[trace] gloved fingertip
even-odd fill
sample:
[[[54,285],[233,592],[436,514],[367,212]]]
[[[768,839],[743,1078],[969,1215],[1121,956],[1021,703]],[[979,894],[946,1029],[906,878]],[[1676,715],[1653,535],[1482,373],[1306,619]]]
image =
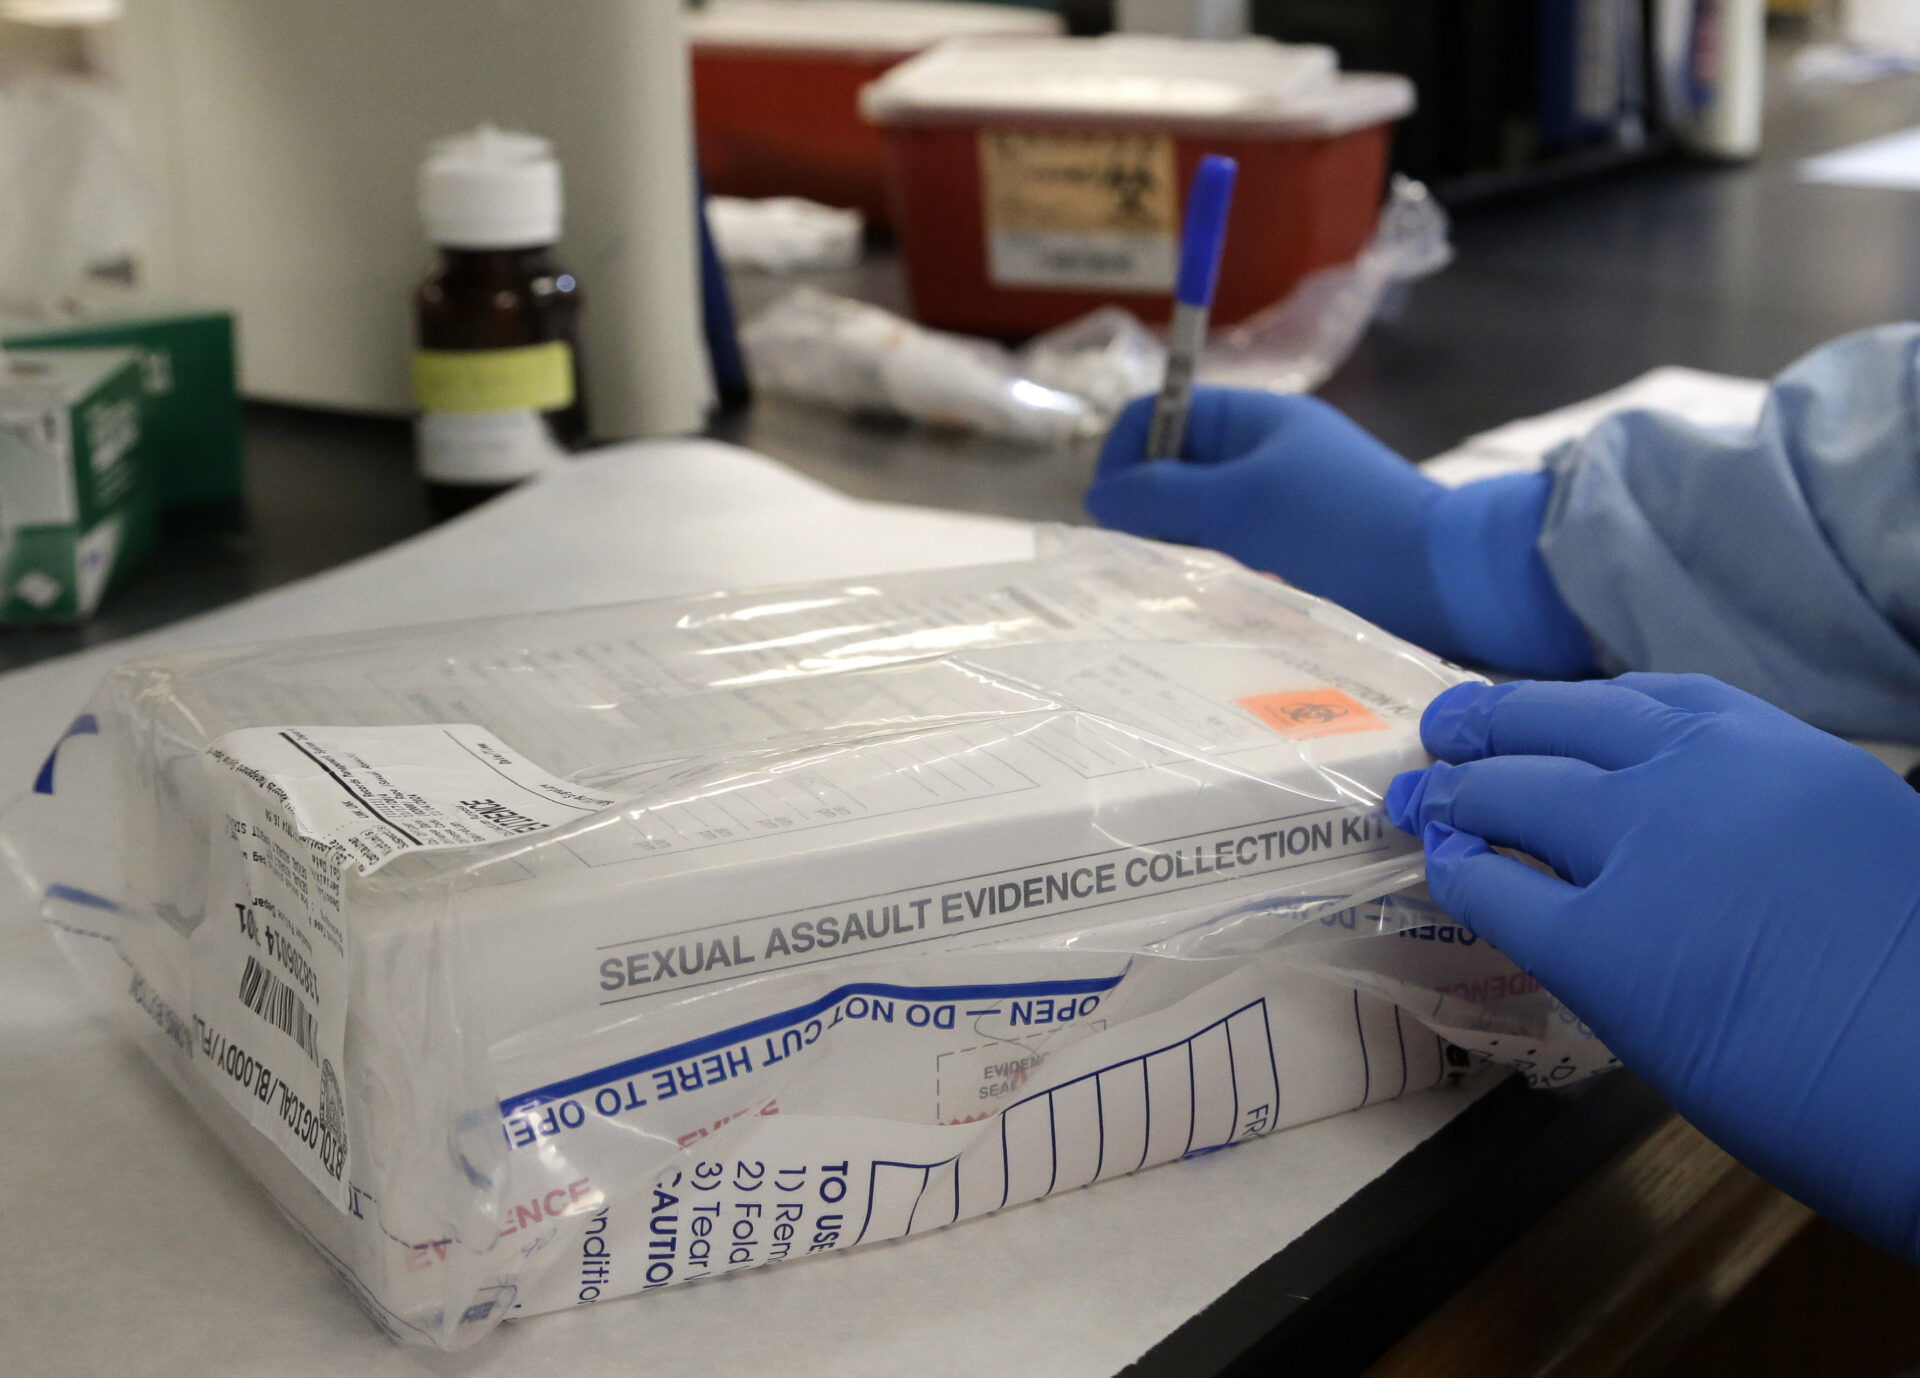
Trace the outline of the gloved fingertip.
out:
[[[1424,826],[1433,823],[1448,823],[1452,817],[1454,801],[1460,788],[1460,769],[1443,761],[1438,761],[1425,769],[1417,789],[1411,792],[1407,800],[1406,831],[1424,833]]]
[[[1148,395],[1131,399],[1115,417],[1104,440],[1095,473],[1103,477],[1146,461],[1145,451],[1154,397]]]
[[[1426,861],[1426,886],[1433,900],[1455,921],[1469,927],[1461,906],[1453,894],[1455,873],[1451,865],[1452,849],[1460,834],[1448,825],[1436,822],[1427,824],[1420,834]]]
[[[1486,753],[1492,712],[1507,686],[1495,686],[1477,682],[1467,682],[1449,687],[1430,702],[1422,716],[1421,733],[1423,745],[1436,756],[1453,761],[1478,758]]]
[[[1083,508],[1101,527],[1115,527],[1117,499],[1113,484],[1106,480],[1096,480],[1083,495]]]
[[[1391,822],[1399,829],[1410,834],[1418,831],[1417,817],[1428,772],[1423,769],[1403,772],[1391,781],[1384,797],[1384,806]]]
[[[1444,823],[1428,822],[1422,833],[1422,842],[1430,866],[1445,867],[1490,852],[1490,846],[1483,838],[1471,833],[1462,832]]]
[[[1154,538],[1165,538],[1168,533],[1163,519],[1166,505],[1156,500],[1152,490],[1158,486],[1146,481],[1149,476],[1137,471],[1102,477],[1089,487],[1083,499],[1085,510],[1103,527]]]
[[[1209,503],[1208,475],[1187,465],[1170,462],[1153,462],[1098,477],[1082,499],[1088,512],[1103,526],[1144,537],[1186,544],[1211,544],[1207,539]]]

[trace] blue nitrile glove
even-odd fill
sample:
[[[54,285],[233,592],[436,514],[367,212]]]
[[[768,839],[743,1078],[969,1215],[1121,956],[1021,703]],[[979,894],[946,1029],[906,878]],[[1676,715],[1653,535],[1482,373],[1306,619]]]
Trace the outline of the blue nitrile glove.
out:
[[[1701,1130],[1756,1171],[1841,1224],[1910,1259],[1920,1260],[1920,795],[1874,757],[1742,692],[1703,676],[1629,674],[1611,682],[1460,684],[1434,699],[1421,724],[1424,743],[1446,763],[1397,777],[1386,798],[1394,822],[1424,837],[1431,894],[1449,914],[1496,945],[1592,1026],[1602,1040]],[[1489,850],[1489,843],[1520,850],[1553,866],[1558,879]]]
[[[1106,441],[1085,507],[1101,524],[1143,536],[1218,549],[1251,567],[1277,574],[1441,655],[1549,677],[1592,674],[1595,656],[1584,630],[1556,589],[1535,544],[1552,484],[1547,474],[1513,475],[1450,490],[1436,484],[1333,408],[1312,398],[1203,387],[1194,393],[1183,463],[1151,462],[1144,455],[1153,399],[1136,399],[1121,412]]]

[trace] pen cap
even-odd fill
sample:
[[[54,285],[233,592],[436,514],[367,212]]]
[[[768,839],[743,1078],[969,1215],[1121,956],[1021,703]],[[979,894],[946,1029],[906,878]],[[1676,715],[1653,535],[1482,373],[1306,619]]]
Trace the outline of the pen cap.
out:
[[[1212,302],[1238,163],[1234,159],[1220,155],[1206,155],[1201,162],[1189,193],[1181,243],[1180,260],[1175,294],[1178,301],[1187,305],[1208,306]]]

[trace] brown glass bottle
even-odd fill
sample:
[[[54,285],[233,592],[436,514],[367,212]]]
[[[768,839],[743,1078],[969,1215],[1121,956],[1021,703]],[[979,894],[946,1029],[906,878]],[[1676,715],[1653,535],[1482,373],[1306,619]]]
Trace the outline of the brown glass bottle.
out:
[[[427,240],[438,249],[438,262],[415,296],[417,338],[413,361],[418,466],[436,512],[449,516],[554,467],[584,442],[587,430],[577,362],[579,288],[553,254],[562,237],[564,188],[552,144],[534,135],[484,126],[431,144],[420,170],[420,209]]]
[[[551,245],[519,249],[442,248],[436,266],[415,294],[418,349],[429,354],[522,352],[534,346],[564,345],[571,386],[567,404],[536,413],[556,450],[577,451],[588,441],[587,415],[578,362],[578,329],[581,295],[577,282],[558,262]],[[457,514],[503,491],[527,475],[507,477],[495,472],[500,466],[481,464],[467,482],[454,466],[427,467],[424,475],[431,504],[439,518]]]

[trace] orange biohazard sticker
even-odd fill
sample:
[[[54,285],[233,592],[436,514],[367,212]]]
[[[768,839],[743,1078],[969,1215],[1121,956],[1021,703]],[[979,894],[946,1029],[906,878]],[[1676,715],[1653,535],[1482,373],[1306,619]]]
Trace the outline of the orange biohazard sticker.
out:
[[[1302,739],[1384,729],[1387,723],[1356,700],[1337,689],[1324,688],[1260,695],[1239,699],[1238,703],[1280,734],[1291,739]]]

